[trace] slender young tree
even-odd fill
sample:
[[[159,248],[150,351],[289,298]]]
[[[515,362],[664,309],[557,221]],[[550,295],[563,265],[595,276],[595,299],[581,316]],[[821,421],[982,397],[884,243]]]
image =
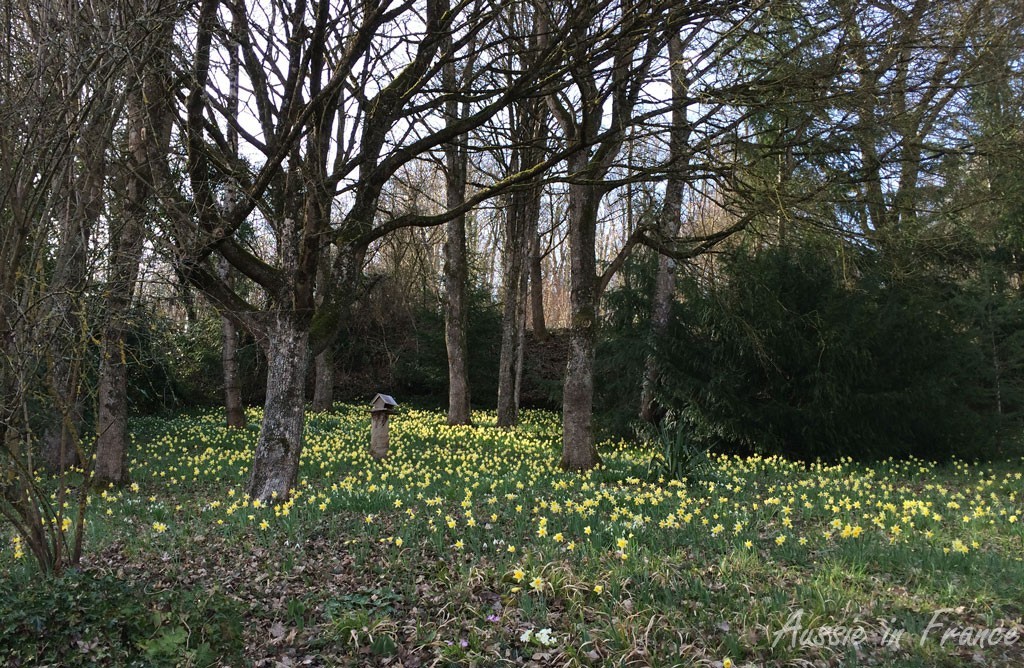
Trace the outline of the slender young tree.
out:
[[[125,340],[132,298],[143,248],[145,196],[145,187],[136,182],[134,190],[120,215],[110,216],[108,234],[112,241],[108,258],[109,274],[106,284],[104,306],[106,322],[103,334],[98,386],[97,434],[95,460],[95,482],[100,485],[109,484],[121,485],[127,482],[129,477],[126,454],[128,443],[127,367],[128,363]],[[145,128],[142,109],[138,98],[131,101],[132,128],[129,138],[129,151],[138,168],[143,168],[144,152],[142,136]]]
[[[686,183],[686,168],[689,156],[689,125],[685,102],[687,95],[686,66],[681,34],[674,32],[668,36],[668,52],[672,98],[675,103],[672,108],[669,131],[669,175],[666,181],[664,198],[660,221],[661,233],[670,238],[677,236],[681,224],[683,193]],[[675,260],[667,255],[659,255],[655,289],[652,299],[650,334],[652,341],[664,334],[669,323],[675,288]],[[657,361],[653,354],[646,358],[643,380],[640,415],[645,421],[653,423],[660,420],[662,412],[655,399],[655,391],[660,371]]]
[[[540,212],[540,200],[542,188],[538,179],[534,179],[525,187],[509,194],[505,214],[502,297],[503,295],[502,336],[499,360],[497,426],[508,427],[517,425],[524,352],[525,323],[531,239],[535,236]],[[535,98],[520,100],[511,110],[509,128],[512,144],[509,160],[509,173],[514,174],[526,168],[543,162],[546,156],[545,144],[547,120],[543,100]]]
[[[467,291],[469,278],[466,233],[466,216],[462,212],[445,225],[444,262],[444,287],[443,296],[449,381],[448,423],[452,425],[466,425],[471,423],[471,412],[467,341],[468,317]],[[446,194],[446,206],[449,210],[461,207],[465,203],[467,182],[468,154],[465,143],[467,138],[462,134],[444,145]],[[468,113],[468,105],[460,104],[457,96],[459,88],[456,64],[453,59],[444,65],[442,87],[450,97],[445,103],[446,122],[455,124]],[[464,71],[461,78],[468,80],[472,72]]]
[[[171,129],[170,52],[175,17],[160,12],[159,2],[152,7],[143,1],[134,24],[139,48],[131,65],[127,96],[127,116],[124,165],[118,177],[123,198],[108,219],[109,250],[104,305],[106,322],[103,334],[98,386],[95,465],[94,479],[97,484],[123,484],[129,477],[126,454],[128,443],[127,357],[125,343],[130,308],[137,278],[145,234],[154,205],[152,188],[154,163],[168,156]]]
[[[600,460],[593,436],[594,359],[600,295],[610,276],[598,276],[596,238],[602,198],[613,186],[605,180],[613,167],[628,127],[633,123],[638,99],[660,50],[667,7],[661,4],[628,0],[607,6],[589,2],[565,19],[576,26],[577,34],[563,46],[568,60],[566,64],[568,92],[560,91],[546,97],[552,114],[560,129],[562,142],[577,149],[567,158],[568,204],[567,220],[570,264],[570,308],[569,349],[563,393],[563,439],[561,468],[577,471],[593,468]],[[558,17],[543,15],[542,35],[547,35],[549,27]],[[594,50],[588,37],[591,33],[603,36]],[[604,108],[610,107],[607,119]],[[607,63],[595,68],[594,63]]]
[[[636,225],[609,262],[598,272],[596,233],[605,195],[623,184],[660,180],[674,167],[663,163],[640,165],[623,163],[618,154],[631,130],[636,135],[660,135],[666,124],[651,124],[651,118],[669,116],[674,107],[701,100],[695,121],[702,129],[690,151],[701,150],[704,165],[688,174],[690,182],[701,179],[712,184],[733,168],[721,165],[721,139],[732,136],[744,112],[734,101],[745,86],[736,84],[728,72],[709,74],[725,36],[760,10],[732,3],[712,1],[682,5],[654,0],[628,1],[606,5],[587,5],[566,16],[542,14],[547,22],[572,22],[584,36],[592,32],[600,37],[594,42],[576,38],[565,41],[566,75],[561,87],[546,98],[560,132],[560,144],[576,147],[566,159],[567,207],[566,221],[569,257],[569,349],[563,393],[563,445],[561,468],[585,471],[600,462],[593,435],[594,361],[600,297],[635,246],[640,242],[679,259],[701,253],[747,225],[743,218],[715,232],[672,239],[655,225]],[[689,81],[704,79],[703,91],[686,91],[684,100],[649,95],[651,83],[672,71],[663,55],[670,37],[679,32],[689,65]]]
[[[222,358],[224,385],[224,396],[227,427],[235,428],[245,428],[247,421],[242,395],[240,368],[238,356],[239,344],[239,331],[233,319],[221,316],[222,342]],[[218,265],[220,279],[230,288],[234,288],[234,277],[229,263],[221,259]]]
[[[497,425],[502,428],[517,425],[523,372],[531,235],[536,233],[543,185],[542,175],[538,174],[507,195],[503,203],[501,295],[502,306],[501,343],[498,364]],[[500,119],[489,143],[495,147],[491,152],[505,178],[543,163],[548,157],[546,104],[542,95],[534,95],[516,101]],[[529,63],[537,52],[542,38],[538,33],[538,8],[510,7],[506,28],[508,70],[513,71],[517,62]]]
[[[222,341],[222,364],[223,368],[225,409],[227,426],[231,428],[243,428],[248,424],[242,398],[240,371],[238,358],[239,340],[239,332],[236,324],[232,319],[221,315]],[[225,47],[228,54],[228,84],[227,103],[230,115],[235,118],[239,114],[240,60],[236,18],[233,18]],[[226,130],[227,150],[231,158],[238,161],[239,133],[237,127],[229,125]],[[220,279],[230,289],[234,289],[235,275],[230,263],[221,257],[218,262],[218,274]],[[234,192],[229,191],[226,195],[230,203],[233,198]]]

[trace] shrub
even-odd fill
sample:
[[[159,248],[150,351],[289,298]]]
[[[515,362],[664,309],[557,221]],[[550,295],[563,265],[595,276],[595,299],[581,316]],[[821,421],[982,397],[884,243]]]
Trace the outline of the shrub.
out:
[[[45,578],[30,582],[18,582],[17,577],[0,581],[0,662],[6,665],[115,666],[190,666],[239,665],[242,657],[241,610],[223,595],[194,591],[145,592],[118,578],[71,571],[58,578]]]
[[[877,252],[860,252],[856,264],[843,264],[826,248],[810,246],[737,252],[724,263],[724,278],[710,285],[691,279],[683,282],[683,297],[668,336],[658,344],[659,356],[665,368],[662,378],[665,399],[702,442],[747,452],[773,453],[801,459],[919,455],[931,458],[984,456],[991,452],[997,427],[984,401],[985,358],[975,330],[952,316],[953,298],[961,288],[939,276],[897,274]]]

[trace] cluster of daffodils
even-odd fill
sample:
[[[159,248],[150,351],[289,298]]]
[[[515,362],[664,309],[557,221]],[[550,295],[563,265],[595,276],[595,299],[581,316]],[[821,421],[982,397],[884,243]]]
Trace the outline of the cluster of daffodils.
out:
[[[276,530],[303,522],[331,522],[354,514],[362,524],[349,542],[370,542],[403,552],[432,540],[438,549],[470,562],[485,553],[503,560],[504,568],[569,559],[603,560],[608,568],[642,562],[647,553],[695,544],[769,554],[850,549],[869,541],[876,545],[912,545],[954,558],[987,550],[1006,550],[1008,558],[1022,558],[1007,547],[1014,541],[988,541],[992,535],[1023,536],[1020,466],[997,469],[958,462],[943,468],[920,460],[886,461],[867,467],[846,459],[831,464],[791,462],[780,457],[713,457],[711,476],[687,483],[669,479],[614,478],[604,471],[570,475],[557,468],[561,426],[556,413],[524,410],[519,429],[496,429],[494,414],[475,413],[473,426],[449,426],[441,412],[409,410],[392,420],[391,454],[379,463],[368,455],[368,415],[362,406],[344,406],[332,412],[316,414],[307,426],[298,484],[287,498],[263,503],[244,494],[257,429],[227,430],[218,411],[168,420],[145,418],[133,422],[132,485],[89,495],[87,520],[122,521],[163,542],[198,525],[226,532],[249,532],[273,541]],[[617,470],[643,470],[650,454],[617,441],[598,446],[608,464]],[[540,592],[551,584],[523,573],[512,585]],[[68,511],[54,525],[65,531],[72,529]],[[250,424],[259,424],[258,409],[249,413]],[[12,554],[25,555],[17,545]]]

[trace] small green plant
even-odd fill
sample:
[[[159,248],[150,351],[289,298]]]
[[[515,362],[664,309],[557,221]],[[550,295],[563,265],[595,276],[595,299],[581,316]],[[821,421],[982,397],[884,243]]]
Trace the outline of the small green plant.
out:
[[[359,609],[346,611],[337,606],[329,606],[327,612],[330,622],[330,635],[338,641],[350,645],[355,651],[368,646],[371,652],[380,656],[392,655],[398,648],[395,638],[396,626],[390,618],[373,614],[367,610]]]
[[[656,448],[648,465],[648,479],[661,478],[679,480],[687,480],[691,482],[708,480],[714,477],[714,467],[709,455],[709,448],[698,444],[684,424],[677,423],[659,427],[654,442]]]
[[[287,608],[288,618],[292,625],[299,631],[304,630],[307,611],[308,609],[306,602],[300,599],[290,599],[287,604]]]

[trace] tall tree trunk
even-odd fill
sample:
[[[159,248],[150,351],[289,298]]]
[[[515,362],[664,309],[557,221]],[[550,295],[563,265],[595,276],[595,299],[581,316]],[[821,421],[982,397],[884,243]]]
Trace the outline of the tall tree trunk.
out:
[[[334,373],[334,358],[332,346],[328,346],[315,356],[314,365],[315,378],[314,383],[314,393],[312,407],[313,411],[322,412],[331,410],[333,403]]]
[[[332,409],[335,373],[334,343],[343,320],[339,318],[330,328],[327,342],[311,341],[314,358],[314,390],[312,408],[313,412],[326,412]],[[317,273],[317,302],[322,311],[329,294],[337,294],[340,286],[332,285],[331,257],[328,249],[324,249]],[[347,313],[349,299],[345,298],[340,306]],[[352,293],[347,284],[344,289],[346,297]]]
[[[107,321],[103,336],[98,388],[97,432],[94,479],[97,484],[124,484],[128,479],[126,457],[128,437],[127,422],[127,362],[125,348],[128,312],[141,256],[143,236],[142,220],[137,211],[126,211],[120,229],[111,227],[112,250],[105,308]]]
[[[610,186],[605,180],[622,145],[625,130],[633,123],[633,111],[655,51],[648,42],[643,57],[636,59],[640,45],[645,43],[644,32],[623,24],[618,27],[609,85],[600,84],[591,68],[570,66],[571,76],[580,98],[568,107],[558,95],[546,96],[547,106],[561,129],[566,147],[575,150],[568,158],[568,231],[570,270],[570,303],[569,348],[563,394],[563,451],[560,465],[564,469],[577,471],[589,469],[601,462],[594,441],[592,422],[594,383],[594,365],[598,303],[601,292],[630,249],[627,245],[600,278],[597,274],[596,243],[599,204]],[[551,14],[538,7],[537,17],[541,46],[548,46]],[[602,137],[603,114],[597,111],[606,108],[610,111],[607,126],[614,130]],[[574,16],[588,23],[586,12],[591,6]]]
[[[594,348],[595,338],[594,326],[578,321],[586,316],[576,312],[569,336],[569,352],[563,394],[563,449],[560,468],[572,471],[586,471],[597,465],[600,461],[594,442],[592,429]]]
[[[505,230],[504,249],[502,339],[499,362],[497,426],[510,427],[518,422],[519,400],[522,373],[525,324],[532,242],[536,236],[540,208],[541,186],[534,180],[530,188],[514,191],[509,198]],[[508,170],[513,174],[532,167],[543,159],[546,140],[546,117],[543,101],[528,99],[516,104],[511,131],[514,143]]]
[[[528,272],[523,270],[521,281],[519,308],[517,316],[519,320],[519,335],[516,347],[516,372],[514,390],[514,404],[516,408],[516,418],[518,422],[521,393],[523,382],[526,339],[526,318],[528,294]]]
[[[137,279],[147,221],[150,215],[154,161],[167,156],[171,129],[170,114],[169,49],[165,48],[173,35],[173,22],[163,21],[153,33],[146,33],[141,42],[151,47],[139,59],[138,83],[133,85],[127,96],[127,159],[120,179],[124,197],[120,215],[111,216],[109,239],[111,245],[105,303],[106,327],[104,332],[98,384],[97,432],[94,479],[97,484],[122,484],[129,478],[126,463],[127,439],[127,361],[124,347],[128,312]]]
[[[238,346],[239,340],[237,327],[230,318],[221,315],[222,333],[222,358],[225,398],[226,421],[229,428],[243,428],[248,424],[242,398],[240,375],[238,357]],[[222,279],[230,287],[233,283],[229,263],[221,258],[219,262],[219,271]]]
[[[652,346],[663,335],[669,324],[675,288],[675,260],[666,256],[660,256],[658,260],[658,270],[652,304],[650,327],[650,341]],[[665,413],[664,408],[656,401],[656,389],[660,374],[660,365],[652,350],[646,357],[642,384],[640,417],[645,421],[654,424],[660,422]]]
[[[228,318],[222,318],[223,351],[222,355],[225,389],[225,405],[227,426],[231,428],[244,428],[248,424],[242,397],[238,357],[238,332],[234,323]]]
[[[596,224],[601,193],[599,187],[586,183],[574,183],[569,186],[569,203],[570,297],[569,349],[563,393],[563,451],[560,467],[567,470],[580,471],[591,469],[600,462],[594,441],[592,423],[594,380],[594,366],[597,318],[596,237]],[[584,179],[588,160],[585,154],[581,153],[570,159],[570,172]]]
[[[266,395],[260,433],[256,446],[247,492],[250,497],[267,503],[285,500],[296,483],[302,449],[305,412],[305,392],[311,349],[312,317],[315,305],[313,287],[316,277],[316,267],[310,264],[310,259],[322,257],[320,248],[311,249],[303,244],[300,225],[310,225],[321,209],[313,198],[315,193],[306,192],[305,221],[284,216],[277,231],[278,243],[278,260],[283,271],[294,277],[294,283],[281,285],[273,299],[281,306],[264,317],[260,340],[267,360]],[[281,209],[298,208],[298,204],[285,204]]]
[[[296,482],[303,441],[305,385],[309,354],[309,329],[296,320],[292,314],[279,313],[267,332],[266,350],[268,366],[267,377],[267,391],[260,434],[255,450],[253,464],[247,490],[250,497],[266,502],[285,499]]]
[[[460,215],[446,224],[446,239],[444,247],[444,291],[445,331],[449,376],[449,395],[448,424],[471,424],[471,414],[467,339],[468,319],[467,296],[468,268],[465,215]],[[451,209],[461,206],[465,200],[467,172],[467,152],[460,142],[465,138],[459,138],[445,145],[446,173],[446,207]],[[455,65],[451,62],[445,66],[443,74],[445,90],[453,91],[457,88]],[[445,110],[449,123],[457,122],[459,114],[458,102],[454,99],[446,103]]]
[[[327,252],[318,271],[319,297],[319,308],[312,324],[310,344],[314,357],[314,388],[313,409],[317,411],[328,411],[333,405],[333,398],[336,361],[334,353],[338,335],[350,317],[355,304],[362,296],[367,288],[362,271],[366,250],[365,246],[348,245],[338,248],[332,259]]]
[[[688,149],[689,129],[684,102],[687,90],[684,53],[680,36],[677,32],[669,38],[668,53],[671,65],[672,91],[673,99],[680,101],[673,106],[669,142],[669,162],[673,169],[666,183],[666,191],[660,224],[665,237],[673,237],[678,233],[682,211],[682,197],[685,184],[686,157]],[[652,304],[649,341],[653,345],[665,332],[669,323],[675,287],[675,260],[662,254],[659,258],[658,270]],[[660,422],[665,410],[655,400],[655,392],[660,373],[658,362],[652,351],[646,358],[642,383],[640,415],[642,419],[650,423]]]
[[[226,421],[229,428],[243,428],[248,424],[242,399],[238,357],[238,331],[234,321],[222,314],[222,360],[224,381]],[[240,60],[238,50],[239,33],[241,26],[237,16],[232,21],[232,35],[228,44],[230,52],[229,65],[229,86],[228,105],[234,117],[238,117]],[[230,263],[222,257],[218,264],[219,273],[221,278],[230,289],[234,287]],[[227,133],[228,144],[233,158],[238,158],[238,131],[233,125],[229,125]]]
[[[449,372],[449,399],[448,424],[470,424],[470,390],[468,374],[468,351],[467,338],[468,318],[466,282],[467,277],[465,219],[461,216],[447,224],[444,271],[445,285],[445,333]]]
[[[516,388],[522,356],[521,349],[523,338],[522,319],[524,295],[525,259],[528,243],[526,236],[526,201],[524,192],[514,192],[511,197],[506,224],[503,281],[503,309],[501,329],[502,333],[499,362],[498,385],[497,426],[512,427],[518,422],[518,400]]]

